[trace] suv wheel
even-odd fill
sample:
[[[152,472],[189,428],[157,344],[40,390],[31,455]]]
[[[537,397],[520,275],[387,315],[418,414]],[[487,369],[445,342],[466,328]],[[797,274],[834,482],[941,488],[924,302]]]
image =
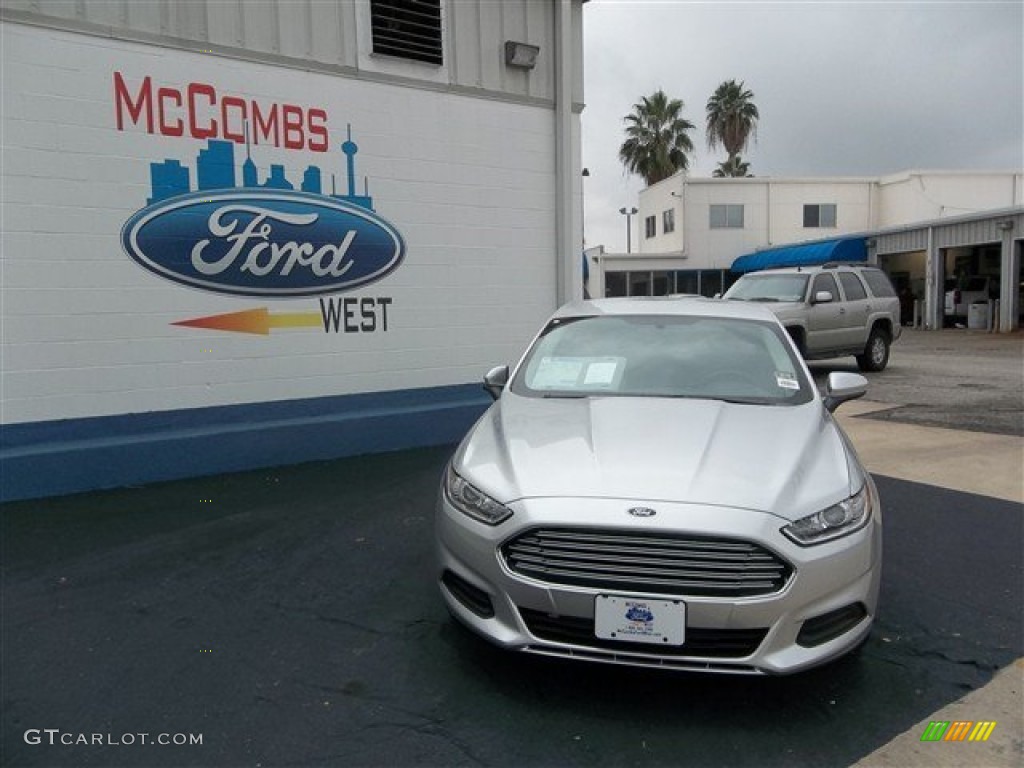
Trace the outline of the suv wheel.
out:
[[[889,359],[890,343],[889,336],[885,331],[875,327],[870,334],[863,354],[856,357],[859,368],[863,371],[871,371],[876,372],[884,370]]]

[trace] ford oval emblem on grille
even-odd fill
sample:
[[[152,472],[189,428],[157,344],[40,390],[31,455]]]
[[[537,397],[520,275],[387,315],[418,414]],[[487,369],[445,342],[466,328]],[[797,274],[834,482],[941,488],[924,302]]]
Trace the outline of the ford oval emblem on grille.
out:
[[[657,514],[656,510],[644,507],[637,507],[628,509],[628,514],[635,517],[645,518],[653,516]]]

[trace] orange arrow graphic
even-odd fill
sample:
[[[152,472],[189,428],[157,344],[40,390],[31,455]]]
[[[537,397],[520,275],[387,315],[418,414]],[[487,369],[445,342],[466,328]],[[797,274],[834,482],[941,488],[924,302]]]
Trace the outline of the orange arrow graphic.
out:
[[[322,313],[287,313],[271,314],[266,307],[180,321],[171,324],[181,326],[262,335],[269,335],[271,328],[319,327],[323,325]]]

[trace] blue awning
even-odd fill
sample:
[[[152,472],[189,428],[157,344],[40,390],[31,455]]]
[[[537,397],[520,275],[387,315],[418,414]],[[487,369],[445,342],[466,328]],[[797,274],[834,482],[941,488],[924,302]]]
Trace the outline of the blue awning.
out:
[[[830,262],[867,262],[866,242],[863,236],[795,245],[763,250],[741,256],[731,264],[731,272],[742,273],[780,267],[820,265]]]

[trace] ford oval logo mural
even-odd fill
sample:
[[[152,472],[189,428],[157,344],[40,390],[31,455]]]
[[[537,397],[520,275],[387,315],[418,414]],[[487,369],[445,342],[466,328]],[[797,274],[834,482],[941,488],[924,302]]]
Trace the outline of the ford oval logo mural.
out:
[[[343,291],[377,281],[398,267],[404,256],[404,243],[396,230],[377,214],[346,202],[319,195],[283,190],[235,189],[180,195],[139,211],[127,221],[122,231],[122,244],[129,255],[143,267],[163,277],[190,286],[219,293],[254,296],[300,297]]]
[[[322,193],[320,168],[308,165],[302,176],[300,192],[287,177],[284,166],[272,164],[261,182],[261,172],[252,159],[248,143],[238,185],[234,142],[210,139],[196,157],[196,190],[190,186],[190,170],[174,158],[151,164],[151,193],[147,206],[130,217],[121,230],[121,242],[126,253],[141,266],[166,279],[203,290],[232,295],[287,298],[342,292],[378,281],[399,267],[406,253],[403,239],[393,226],[374,211],[370,195],[356,195],[354,157],[359,149],[350,137],[340,147],[346,158],[347,194]]]

